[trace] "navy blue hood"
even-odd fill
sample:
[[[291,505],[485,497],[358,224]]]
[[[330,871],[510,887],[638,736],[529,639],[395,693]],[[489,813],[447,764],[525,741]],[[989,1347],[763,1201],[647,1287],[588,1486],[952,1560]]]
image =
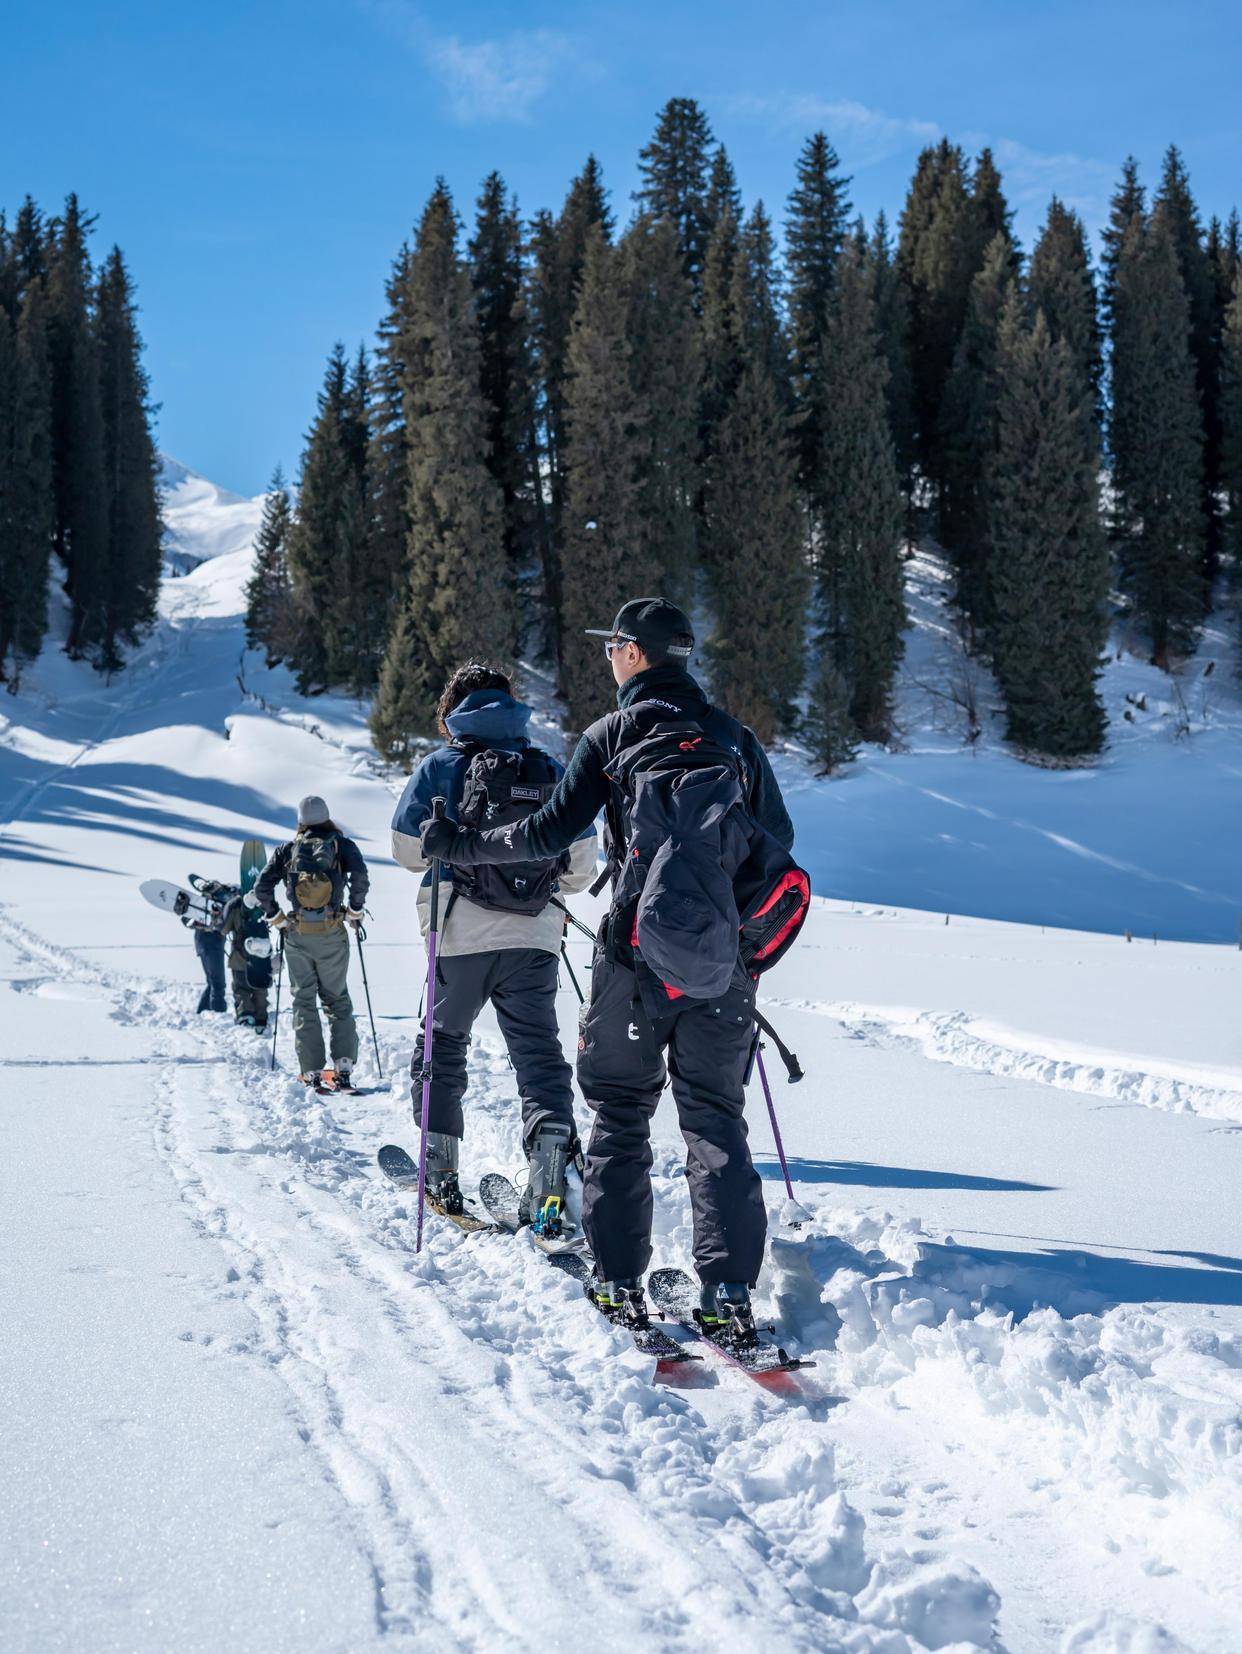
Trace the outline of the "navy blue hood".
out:
[[[488,746],[518,749],[529,744],[528,728],[533,709],[506,693],[495,689],[484,689],[469,693],[445,719],[445,724],[453,740],[477,743]]]

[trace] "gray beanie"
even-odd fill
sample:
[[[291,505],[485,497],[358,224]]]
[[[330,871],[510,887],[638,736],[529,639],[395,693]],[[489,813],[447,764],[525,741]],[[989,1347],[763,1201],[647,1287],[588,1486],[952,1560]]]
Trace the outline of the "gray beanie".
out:
[[[299,803],[297,817],[298,827],[307,827],[321,824],[331,820],[327,804],[319,795],[306,795]]]

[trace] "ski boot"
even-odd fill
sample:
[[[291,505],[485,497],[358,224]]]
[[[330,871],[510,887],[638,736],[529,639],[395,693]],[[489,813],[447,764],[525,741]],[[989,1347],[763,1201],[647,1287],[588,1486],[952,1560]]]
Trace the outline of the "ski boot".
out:
[[[458,1216],[464,1212],[465,1207],[458,1177],[458,1162],[460,1139],[447,1133],[429,1132],[427,1140],[426,1193],[429,1201],[447,1215]]]
[[[740,1282],[701,1285],[700,1307],[695,1316],[696,1321],[706,1335],[727,1348],[738,1350],[752,1348],[759,1343],[747,1284]]]
[[[584,1287],[586,1295],[607,1318],[631,1331],[648,1331],[651,1325],[640,1278],[630,1278],[611,1281],[589,1280]]]
[[[527,1149],[528,1178],[519,1203],[519,1221],[530,1224],[533,1233],[546,1241],[563,1238],[566,1227],[565,1218],[566,1172],[572,1135],[570,1127],[549,1121],[537,1129]]]
[[[334,1075],[333,1086],[338,1091],[353,1091],[352,1074],[353,1063],[350,1059],[346,1058],[334,1059]]]
[[[236,1016],[235,1020],[238,1026],[254,1029],[256,1025],[255,1018],[249,1014],[243,1014]]]

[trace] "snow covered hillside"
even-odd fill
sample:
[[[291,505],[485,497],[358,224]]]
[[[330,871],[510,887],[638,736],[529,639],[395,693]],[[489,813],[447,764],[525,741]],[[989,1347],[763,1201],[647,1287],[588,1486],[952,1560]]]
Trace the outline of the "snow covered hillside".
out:
[[[216,486],[168,455],[161,455],[159,482],[161,504],[165,525],[165,566],[170,575],[183,575],[205,560],[249,550],[262,515],[264,495],[248,499]]]
[[[787,1208],[761,1097],[752,1100],[750,1126],[769,1195],[772,1242],[757,1299],[789,1345],[818,1364],[775,1393],[710,1362],[694,1381],[667,1382],[523,1241],[462,1233],[434,1218],[415,1258],[411,1202],[379,1176],[373,1153],[383,1140],[415,1144],[407,1080],[423,978],[411,880],[388,856],[392,794],[353,702],[303,699],[241,648],[242,548],[201,559],[165,588],[160,627],[111,685],[52,652],[0,706],[0,953],[6,1242],[0,1448],[0,1643],[6,1650],[289,1651],[480,1649],[567,1639],[601,1649],[1006,1650],[1011,1654],[1235,1654],[1242,1615],[1242,1035],[1237,948],[1168,938],[1231,936],[1241,902],[1233,825],[1242,766],[1237,704],[1222,687],[1207,730],[1177,739],[1146,670],[1121,661],[1107,691],[1148,695],[1100,771],[1046,775],[1002,755],[989,732],[973,758],[906,686],[908,753],[867,759],[846,782],[812,784],[793,752],[782,760],[803,853],[823,891],[799,947],[767,981],[767,1009],[803,1060],[807,1081],[775,1089],[799,1207]],[[197,967],[187,933],[136,896],[143,877],[231,876],[243,836],[287,837],[298,796],[321,791],[374,870],[368,965],[389,1092],[310,1099],[296,1083],[283,1012],[275,1074],[251,1035],[195,1013]],[[473,1050],[464,1180],[518,1161],[516,1092],[492,1024]],[[689,1260],[688,1205],[675,1122],[666,1104],[656,1121],[656,1264]],[[935,566],[926,564],[911,673],[936,633]],[[565,984],[562,1027],[572,1043],[577,1005]]]

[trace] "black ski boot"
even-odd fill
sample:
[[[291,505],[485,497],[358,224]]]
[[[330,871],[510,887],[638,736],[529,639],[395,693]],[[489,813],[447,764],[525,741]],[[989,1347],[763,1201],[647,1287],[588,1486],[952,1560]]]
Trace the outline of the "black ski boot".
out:
[[[546,1123],[537,1129],[527,1149],[528,1178],[519,1203],[519,1218],[522,1223],[529,1223],[534,1233],[545,1241],[563,1238],[565,1230],[565,1177],[572,1134],[570,1127],[557,1123]]]
[[[640,1279],[632,1278],[605,1282],[592,1279],[585,1284],[586,1295],[607,1318],[631,1331],[648,1331],[651,1325]]]
[[[464,1212],[464,1200],[458,1180],[458,1162],[460,1139],[447,1133],[429,1132],[427,1141],[426,1193],[429,1200],[447,1215],[458,1216]]]
[[[738,1282],[701,1285],[700,1306],[694,1318],[707,1336],[728,1349],[740,1350],[754,1348],[759,1342],[747,1284]]]

